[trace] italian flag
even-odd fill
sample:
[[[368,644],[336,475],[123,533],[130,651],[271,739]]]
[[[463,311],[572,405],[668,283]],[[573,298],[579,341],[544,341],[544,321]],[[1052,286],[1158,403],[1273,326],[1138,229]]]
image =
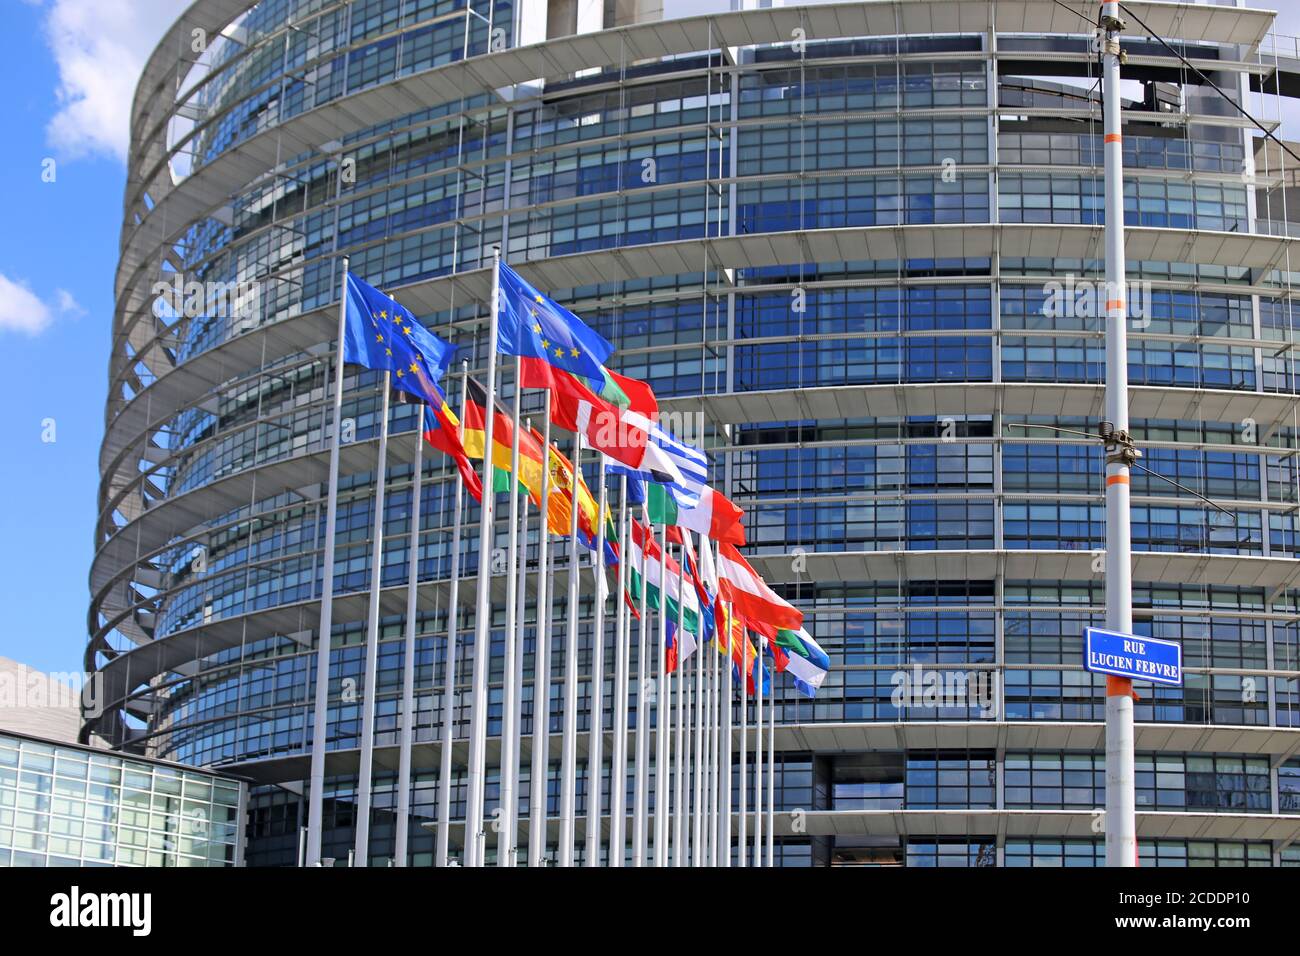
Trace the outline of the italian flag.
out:
[[[698,507],[683,508],[663,484],[649,482],[646,491],[646,504],[650,520],[654,523],[680,527],[701,534],[715,541],[741,545],[745,545],[745,533],[741,520],[744,512],[723,495],[706,485],[700,492]]]
[[[716,566],[722,600],[732,603],[737,614],[746,619],[750,627],[770,637],[772,629],[798,630],[802,625],[802,613],[774,592],[749,564],[732,543],[719,543]]]

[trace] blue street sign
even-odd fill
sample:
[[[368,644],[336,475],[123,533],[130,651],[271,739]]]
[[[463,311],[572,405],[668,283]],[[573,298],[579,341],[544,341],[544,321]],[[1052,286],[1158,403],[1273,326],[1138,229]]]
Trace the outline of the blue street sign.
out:
[[[1089,627],[1084,630],[1084,664],[1088,671],[1176,686],[1182,686],[1182,666],[1181,645],[1175,642],[1120,633],[1098,628]]]

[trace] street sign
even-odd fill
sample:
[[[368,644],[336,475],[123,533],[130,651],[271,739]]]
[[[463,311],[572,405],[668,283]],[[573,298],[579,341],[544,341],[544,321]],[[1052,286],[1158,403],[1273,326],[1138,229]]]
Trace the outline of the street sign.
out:
[[[1084,664],[1087,671],[1175,686],[1182,686],[1182,666],[1181,645],[1175,642],[1121,633],[1098,628],[1089,627],[1084,630]]]

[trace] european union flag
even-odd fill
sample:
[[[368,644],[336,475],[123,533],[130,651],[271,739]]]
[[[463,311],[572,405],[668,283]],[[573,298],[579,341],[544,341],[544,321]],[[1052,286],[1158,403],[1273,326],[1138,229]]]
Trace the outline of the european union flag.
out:
[[[604,382],[604,364],[614,350],[613,346],[570,311],[541,293],[502,262],[499,276],[498,351],[504,354],[544,360],[556,369]]]
[[[349,272],[346,278],[346,317],[344,329],[343,360],[372,369],[390,371],[392,386],[429,404],[442,407],[442,395],[437,383],[443,377],[457,348],[432,333],[407,309],[390,297]]]

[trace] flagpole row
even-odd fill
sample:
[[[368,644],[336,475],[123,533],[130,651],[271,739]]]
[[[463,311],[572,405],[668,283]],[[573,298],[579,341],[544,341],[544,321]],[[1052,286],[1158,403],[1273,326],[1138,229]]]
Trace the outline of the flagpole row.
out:
[[[550,637],[552,602],[549,569],[549,512],[551,488],[550,393],[548,389],[544,394],[543,471],[539,506],[541,527],[539,545],[538,574],[536,593],[536,640],[534,676],[531,777],[530,781],[528,867],[542,866],[546,856],[548,807],[550,688]]]
[[[466,866],[482,866],[485,861],[483,823],[485,795],[489,659],[491,654],[491,556],[494,538],[494,502],[492,460],[500,294],[500,248],[496,245],[493,249],[493,266],[487,354],[487,375],[484,420],[484,455],[482,469],[482,499],[475,627],[473,688],[466,825],[465,830]]]
[[[677,604],[677,632],[674,642],[677,660],[672,679],[676,694],[676,710],[674,752],[675,756],[673,838],[673,867],[683,866],[684,852],[685,816],[684,795],[684,772],[686,760],[685,710],[684,705],[686,687],[684,681],[684,671],[686,664],[684,652],[685,636],[684,600],[683,589],[685,555],[683,546],[678,547]]]
[[[457,468],[453,510],[453,531],[449,585],[447,634],[444,667],[444,688],[442,696],[442,747],[440,756],[436,861],[438,867],[447,867],[449,860],[450,832],[450,799],[456,703],[456,684],[462,513],[464,500],[464,482]],[[462,362],[460,398],[460,421],[457,427],[458,435],[463,441],[465,408],[469,373],[467,362]]]
[[[419,547],[422,495],[424,405],[420,405],[417,418],[415,458],[413,464],[412,499],[408,545],[408,574],[403,657],[402,712],[399,751],[398,791],[394,862],[396,866],[405,867],[407,863],[409,840],[411,773],[411,755],[415,721],[414,688],[417,604],[419,567]]]
[[[522,760],[522,723],[524,668],[527,628],[526,614],[528,525],[530,500],[527,494],[518,494],[520,514],[517,601],[517,626],[514,689],[514,716],[511,726],[514,760],[510,767],[516,795],[510,818],[509,866],[513,867],[518,865],[519,838],[518,833],[518,795],[523,787],[520,781],[520,767]],[[531,434],[531,421],[527,421],[524,426]],[[545,534],[544,520],[541,533]]]
[[[625,630],[628,620],[625,597],[629,575],[628,570],[629,538],[628,521],[627,479],[625,474],[620,476],[619,489],[618,539],[620,550],[616,581],[615,664],[613,747],[611,767],[611,793],[610,834],[608,861],[610,866],[620,868],[624,865],[627,774],[628,672],[628,634]]]
[[[656,697],[656,757],[654,766],[655,782],[655,827],[654,848],[655,866],[666,867],[669,861],[667,842],[669,833],[668,824],[669,742],[671,713],[667,667],[667,633],[668,611],[665,586],[667,541],[666,526],[661,526],[661,540],[659,559],[659,598],[658,683]],[[648,581],[642,584],[648,590]]]
[[[643,538],[640,554],[640,580],[637,665],[637,704],[635,738],[633,836],[633,867],[646,866],[649,742],[650,722],[650,677],[647,658],[648,631],[647,578],[648,544]],[[643,523],[646,516],[644,504],[642,514]],[[651,527],[645,523],[648,532]]]
[[[700,611],[697,617],[697,643],[694,665],[693,725],[695,730],[693,771],[692,865],[698,867],[705,865],[704,838],[704,800],[705,796],[704,777],[707,764],[705,726],[707,711],[705,696],[705,682],[704,667],[709,649],[705,645],[704,607],[702,601]],[[698,578],[698,560],[694,571]]]
[[[738,867],[747,867],[748,841],[748,795],[749,773],[748,748],[748,712],[747,689],[751,667],[748,657],[748,637],[742,630],[741,641],[741,659],[744,664],[739,683],[741,728],[740,739],[739,770]]]

